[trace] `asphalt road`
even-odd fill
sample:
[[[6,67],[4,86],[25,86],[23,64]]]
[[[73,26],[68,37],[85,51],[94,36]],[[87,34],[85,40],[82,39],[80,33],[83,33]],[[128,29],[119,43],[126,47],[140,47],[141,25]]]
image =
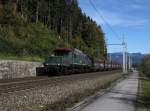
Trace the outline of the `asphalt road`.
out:
[[[134,104],[136,99],[136,95],[138,90],[138,72],[135,71],[134,73],[129,76],[124,80],[123,80],[116,85],[111,91],[98,98],[93,102],[81,110],[79,111],[134,111],[135,106]]]

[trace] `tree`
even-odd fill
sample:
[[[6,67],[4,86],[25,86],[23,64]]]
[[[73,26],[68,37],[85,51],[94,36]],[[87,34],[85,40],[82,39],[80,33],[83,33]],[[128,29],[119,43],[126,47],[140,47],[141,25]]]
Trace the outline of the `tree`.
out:
[[[8,25],[4,28],[12,26],[12,31],[17,39],[18,41],[23,38],[26,38],[25,33],[25,27],[27,31],[28,30],[28,26],[32,27],[32,25],[37,26],[40,30],[39,24],[44,24],[45,30],[48,29],[50,32],[45,31],[49,34],[52,31],[58,35],[56,38],[60,38],[61,39],[61,44],[59,40],[57,41],[60,46],[65,47],[67,43],[68,48],[69,47],[74,47],[78,48],[82,50],[86,53],[94,57],[99,58],[106,58],[107,54],[106,55],[107,51],[104,34],[100,26],[95,23],[97,22],[94,21],[89,17],[84,14],[80,8],[77,0],[15,0],[15,9],[17,13],[18,14],[14,14],[14,12],[11,7],[14,7],[14,5],[6,3],[7,4],[7,8],[0,8],[0,10],[6,10],[4,11],[0,11],[0,24],[3,25]],[[35,31],[36,32],[37,28],[33,27],[33,29],[30,29],[32,33],[26,32],[27,34],[26,35],[30,35],[31,38],[32,39],[28,39],[30,43],[32,40],[36,41],[32,43],[33,46],[29,48],[36,50],[40,50],[39,54],[41,52],[42,52],[39,48],[35,48],[33,47],[37,47],[37,43],[42,36],[42,32],[38,33],[40,35],[36,35]],[[40,48],[46,52],[48,52],[44,50],[52,50],[47,47],[43,48],[44,44],[40,44]],[[53,41],[50,36],[47,35],[46,40],[50,40],[52,45]],[[19,32],[18,34],[17,30],[20,31],[20,29],[24,29],[21,33]],[[31,53],[36,51],[34,51],[28,50]],[[18,27],[16,27],[16,24],[18,24]],[[23,45],[24,48],[27,45]],[[64,43],[62,43],[63,40]],[[45,32],[44,30],[42,31]]]
[[[147,56],[146,58],[145,56],[140,66],[140,69],[141,73],[150,78],[150,56]]]

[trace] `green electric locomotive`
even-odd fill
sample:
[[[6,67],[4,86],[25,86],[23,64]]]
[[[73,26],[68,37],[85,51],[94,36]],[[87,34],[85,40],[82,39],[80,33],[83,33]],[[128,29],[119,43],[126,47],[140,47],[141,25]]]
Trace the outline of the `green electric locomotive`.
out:
[[[43,74],[47,74],[51,76],[54,75],[66,75],[76,73],[80,73],[87,72],[91,71],[91,65],[92,65],[91,61],[88,56],[81,51],[77,49],[65,48],[58,48],[54,50],[54,54],[55,55],[51,56],[45,60],[43,64],[45,66],[41,68],[43,69],[42,70],[41,69],[37,69],[38,74],[42,73]],[[39,72],[41,71],[42,71],[43,72]]]

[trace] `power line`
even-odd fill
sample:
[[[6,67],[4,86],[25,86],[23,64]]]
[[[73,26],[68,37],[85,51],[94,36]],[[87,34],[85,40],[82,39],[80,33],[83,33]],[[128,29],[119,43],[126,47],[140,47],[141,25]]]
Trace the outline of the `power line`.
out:
[[[114,34],[116,38],[117,36],[117,39],[121,40],[120,39],[119,35],[115,32],[111,26],[105,19],[100,11],[98,11],[98,10],[95,6],[93,2],[90,0],[89,1],[90,3],[93,8],[97,13],[99,16],[105,23]]]
[[[124,39],[122,44],[109,44],[112,45],[119,45],[123,46],[123,72],[126,73],[127,73],[127,45],[124,41]],[[121,39],[118,35],[113,29],[109,23],[107,22],[103,16],[97,9],[92,1],[93,0],[89,0],[89,1],[91,5],[95,10],[100,17],[106,24],[114,34],[115,36],[116,37],[120,40]]]

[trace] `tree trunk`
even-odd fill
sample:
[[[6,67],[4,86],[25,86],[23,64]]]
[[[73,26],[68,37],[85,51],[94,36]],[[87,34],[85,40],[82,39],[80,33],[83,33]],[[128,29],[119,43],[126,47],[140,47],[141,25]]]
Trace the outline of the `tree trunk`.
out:
[[[36,23],[38,23],[39,19],[39,1],[37,0],[36,13]]]

